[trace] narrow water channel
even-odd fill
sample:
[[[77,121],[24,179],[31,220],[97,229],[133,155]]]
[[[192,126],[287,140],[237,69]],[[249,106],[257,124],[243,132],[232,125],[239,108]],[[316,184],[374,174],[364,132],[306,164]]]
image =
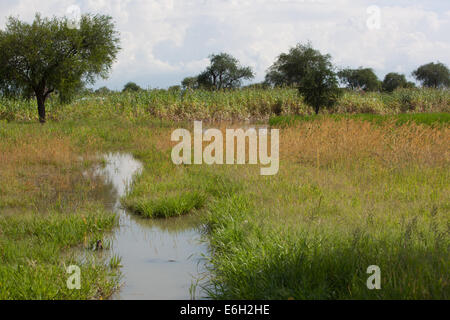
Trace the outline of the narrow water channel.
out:
[[[120,256],[123,276],[121,288],[111,299],[197,299],[202,298],[202,292],[195,284],[204,272],[203,255],[207,253],[208,248],[206,243],[201,241],[201,236],[198,222],[195,217],[189,216],[170,219],[145,219],[128,212],[121,206],[120,198],[125,195],[132,182],[133,177],[142,170],[142,164],[129,154],[113,153],[104,156],[107,165],[95,168],[95,174],[101,175],[113,190],[109,199],[111,207],[119,216],[120,225],[112,236],[111,254]]]

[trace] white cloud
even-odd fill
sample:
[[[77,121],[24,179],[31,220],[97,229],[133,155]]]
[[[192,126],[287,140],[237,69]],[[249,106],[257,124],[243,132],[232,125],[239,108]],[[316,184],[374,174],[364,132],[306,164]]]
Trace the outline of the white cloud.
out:
[[[243,64],[253,66],[257,75],[256,81],[263,80],[266,70],[273,62],[277,55],[299,42],[312,41],[313,45],[323,52],[330,53],[338,66],[365,66],[374,68],[380,77],[391,71],[401,71],[408,75],[420,64],[438,60],[448,65],[450,48],[448,33],[450,29],[450,11],[447,2],[436,1],[436,5],[427,1],[397,1],[394,7],[390,1],[308,0],[125,0],[48,0],[44,1],[18,0],[3,0],[0,26],[4,26],[6,15],[14,15],[31,22],[36,10],[45,15],[63,15],[69,5],[78,4],[82,11],[108,14],[113,17],[121,34],[122,49],[109,80],[99,81],[98,86],[105,85],[119,89],[128,81],[136,81],[142,86],[163,87],[180,82],[183,77],[200,72],[208,63],[207,58],[209,54],[223,51],[234,54]],[[379,6],[381,14],[380,29],[370,30],[366,24],[368,17],[366,10],[371,5]]]

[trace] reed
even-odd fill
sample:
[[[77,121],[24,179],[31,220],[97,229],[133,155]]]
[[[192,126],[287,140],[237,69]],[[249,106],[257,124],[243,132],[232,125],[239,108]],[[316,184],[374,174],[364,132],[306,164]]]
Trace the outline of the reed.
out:
[[[77,98],[72,102],[66,105],[61,105],[56,97],[49,100],[48,105],[49,119],[57,121],[89,118],[97,120],[102,120],[120,117],[132,121],[139,121],[151,119],[163,119],[173,121],[191,120],[226,121],[267,121],[271,116],[286,115],[309,115],[313,113],[312,109],[306,105],[296,89],[285,88],[265,89],[246,88],[238,90],[213,92],[204,90],[186,91],[153,89],[136,92],[120,93],[115,92],[102,96],[94,94]],[[448,90],[419,89],[400,89],[391,94],[383,93],[358,93],[345,91],[335,108],[323,112],[343,114],[354,113],[391,114],[418,112],[450,112],[450,98]],[[34,100],[15,100],[0,98],[0,120],[15,121],[36,121],[37,114]]]

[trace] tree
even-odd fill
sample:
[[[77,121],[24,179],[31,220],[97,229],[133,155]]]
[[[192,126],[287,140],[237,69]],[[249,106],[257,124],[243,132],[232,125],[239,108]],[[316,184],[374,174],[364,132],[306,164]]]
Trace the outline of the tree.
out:
[[[400,88],[411,88],[415,86],[413,82],[408,82],[406,79],[405,75],[393,72],[391,72],[386,75],[382,83],[382,87],[383,91],[389,92],[393,92],[395,89]]]
[[[172,85],[174,86],[170,86],[168,89],[169,92],[180,92],[181,90],[181,86],[179,85]]]
[[[122,92],[134,92],[142,90],[141,87],[134,82],[129,82],[125,84],[123,89]]]
[[[242,80],[248,79],[252,79],[254,76],[252,69],[249,67],[240,66],[239,62],[237,59],[226,53],[221,53],[219,54],[210,56],[210,64],[204,72],[197,76],[197,80],[198,86],[208,89],[218,90],[228,88],[228,89],[240,87],[242,83]]]
[[[0,31],[0,72],[2,91],[9,89],[24,91],[32,91],[36,97],[40,122],[44,123],[46,119],[45,108],[46,99],[55,91],[62,93],[71,91],[81,87],[87,83],[94,83],[97,77],[106,78],[119,50],[119,39],[111,17],[103,15],[94,15],[86,14],[81,17],[79,28],[70,28],[67,18],[43,18],[37,13],[34,21],[30,24],[11,17],[9,18],[4,31]]]
[[[321,107],[332,107],[337,100],[340,94],[337,77],[331,62],[331,56],[327,54],[323,55],[317,50],[313,48],[311,44],[307,43],[306,45],[298,44],[289,50],[289,52],[280,54],[274,64],[270,67],[266,76],[265,83],[275,86],[280,86],[285,85],[297,87],[305,102],[313,108],[317,115]]]
[[[423,86],[435,88],[450,87],[450,72],[446,65],[439,62],[435,63],[429,63],[421,66],[416,70],[412,74],[418,81],[422,83]]]
[[[328,55],[322,55],[317,50],[315,59],[311,60],[306,68],[306,72],[299,82],[299,92],[304,97],[304,101],[313,108],[316,114],[318,114],[321,107],[331,107],[336,103],[341,92],[338,86],[338,81],[331,62],[330,61],[331,57]]]
[[[290,86],[294,86],[295,84],[287,75],[282,72],[278,70],[272,70],[270,69],[274,66],[270,67],[267,74],[266,75],[264,82],[267,86],[275,87]]]
[[[104,87],[101,87],[96,90],[95,89],[95,94],[104,95],[110,94],[112,91],[108,88],[106,86],[102,86]]]
[[[189,90],[197,89],[198,87],[198,81],[197,77],[185,77],[181,83],[183,89],[191,89]]]
[[[292,86],[297,87],[305,76],[310,66],[316,62],[320,53],[312,47],[311,42],[304,45],[299,43],[294,47],[290,48],[288,53],[281,53],[277,58],[273,65],[269,68],[265,78],[265,83],[274,86]]]
[[[249,84],[243,87],[245,89],[269,89],[270,87],[270,85],[268,83],[264,82],[258,82],[260,83],[255,83]]]
[[[352,90],[376,91],[380,89],[380,82],[378,79],[372,68],[364,68],[360,67],[357,69],[349,69],[351,68],[344,69],[338,72],[338,76],[345,85]]]
[[[81,81],[75,85],[67,85],[69,86],[64,85],[57,91],[58,93],[60,103],[68,103],[73,100],[76,95],[80,95],[87,92],[88,89],[86,87],[84,82],[82,81]]]

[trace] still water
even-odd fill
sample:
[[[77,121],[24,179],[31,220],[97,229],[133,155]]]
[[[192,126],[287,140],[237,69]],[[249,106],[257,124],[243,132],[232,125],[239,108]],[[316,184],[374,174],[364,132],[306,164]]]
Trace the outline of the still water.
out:
[[[200,230],[201,226],[195,217],[189,216],[166,219],[145,219],[128,212],[121,206],[120,198],[125,195],[131,184],[134,176],[142,171],[142,164],[129,154],[112,153],[104,156],[106,164],[95,168],[95,174],[103,177],[112,190],[108,200],[110,207],[118,214],[120,225],[112,236],[111,254],[120,256],[123,276],[121,288],[111,299],[196,299],[203,298],[201,290],[195,283],[205,274],[204,263],[204,257],[208,251],[208,246],[201,238]]]

